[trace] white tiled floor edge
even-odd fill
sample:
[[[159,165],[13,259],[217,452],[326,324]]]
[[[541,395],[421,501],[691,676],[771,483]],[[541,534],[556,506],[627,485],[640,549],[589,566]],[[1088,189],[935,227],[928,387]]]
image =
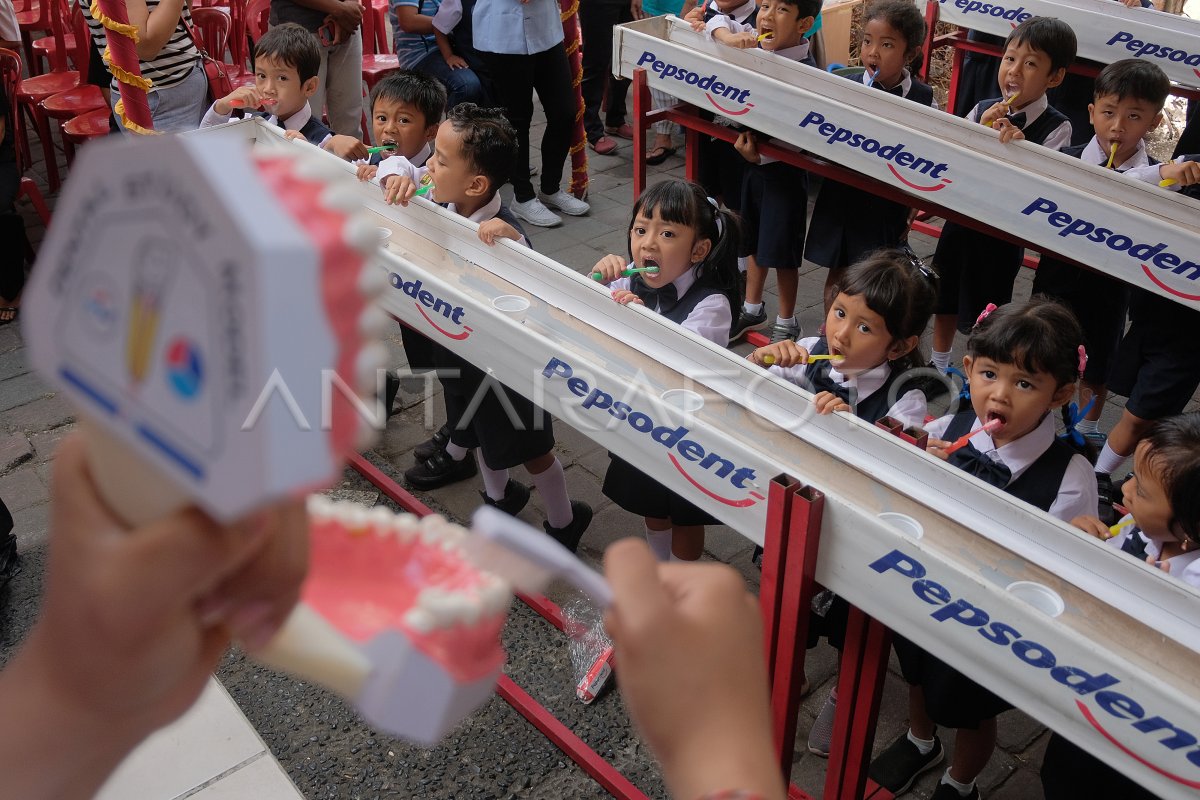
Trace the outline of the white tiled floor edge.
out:
[[[245,797],[260,800],[304,800],[301,795],[231,697],[215,678],[211,679],[193,707],[175,723],[151,736],[125,760],[97,795],[97,800],[181,800],[186,797],[201,800],[240,800]]]

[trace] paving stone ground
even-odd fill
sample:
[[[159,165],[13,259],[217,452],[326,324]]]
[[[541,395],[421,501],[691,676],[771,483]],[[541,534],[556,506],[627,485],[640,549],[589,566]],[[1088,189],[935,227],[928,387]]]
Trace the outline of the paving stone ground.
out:
[[[259,667],[235,652],[226,657],[218,675],[306,797],[317,798],[602,798],[607,793],[497,697],[436,748],[424,751],[373,732],[336,698],[319,689]],[[0,661],[7,659],[36,616],[48,520],[48,489],[55,446],[76,426],[72,408],[28,370],[25,345],[16,326],[0,327],[0,495],[13,511],[25,567],[11,585],[0,619]],[[505,632],[509,674],[652,797],[665,796],[653,759],[632,731],[619,696],[609,693],[588,708],[575,701],[565,638],[518,603]],[[630,145],[624,142],[614,156],[591,155],[591,214],[550,230],[531,229],[534,247],[577,271],[588,270],[604,253],[625,253],[625,232],[632,203]],[[597,562],[605,545],[618,537],[640,534],[641,522],[604,499],[599,487],[607,461],[604,449],[557,421],[558,449],[573,496],[591,503],[597,514],[583,543],[583,556]],[[1047,736],[1045,728],[1016,710],[1001,717],[999,749],[979,781],[985,794],[998,800],[1030,800],[1041,796],[1037,772]],[[805,751],[807,730],[831,686],[835,671],[834,651],[823,645],[810,652],[807,672],[814,688],[803,704],[793,778],[802,788],[819,797],[826,762]],[[412,463],[411,448],[427,437],[425,398],[409,385],[398,400],[404,406],[368,458],[395,476]],[[759,574],[750,563],[751,544],[728,528],[710,528],[705,555],[739,568],[751,588],[757,590]],[[880,749],[906,729],[906,691],[892,663],[879,722],[876,749]],[[478,483],[471,481],[419,496],[433,508],[461,521],[478,505]],[[800,316],[805,331],[817,330],[824,271],[806,263],[801,271]],[[354,472],[333,493],[371,505],[389,502]],[[676,155],[651,174],[651,180],[683,176],[682,157]],[[45,231],[27,203],[21,204],[32,242],[39,243]],[[39,146],[31,173],[49,200]],[[1124,400],[1114,396],[1106,411],[1104,427],[1114,425]],[[912,796],[928,798],[938,773],[918,781]],[[922,256],[933,253],[933,240],[914,235],[913,246]],[[540,525],[542,512],[536,497],[521,517]],[[397,336],[390,344],[399,365],[403,357]],[[1017,293],[1029,293],[1029,274],[1023,274]],[[540,121],[530,137],[540,141]]]

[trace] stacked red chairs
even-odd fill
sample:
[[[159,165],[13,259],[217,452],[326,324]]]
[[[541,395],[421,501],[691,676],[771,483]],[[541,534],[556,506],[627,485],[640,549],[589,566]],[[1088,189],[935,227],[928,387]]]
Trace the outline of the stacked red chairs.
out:
[[[48,118],[58,120],[61,125],[77,117],[94,112],[102,112],[105,124],[102,136],[108,133],[107,118],[109,107],[107,100],[99,87],[86,83],[89,64],[89,49],[90,45],[88,29],[80,8],[76,5],[73,10],[69,10],[65,0],[52,0],[60,13],[69,14],[64,30],[69,28],[74,34],[73,41],[69,43],[68,54],[80,73],[80,85],[47,98],[40,103],[41,110]],[[73,162],[75,142],[63,135],[64,151],[68,166]]]
[[[36,55],[32,47],[34,33],[52,33],[50,3],[39,0],[19,0],[15,5],[16,17],[20,29],[25,56],[32,75],[36,75],[37,63]]]
[[[49,124],[49,118],[40,104],[54,95],[78,88],[82,82],[80,71],[68,69],[65,36],[65,20],[69,18],[65,0],[42,0],[42,9],[50,13],[52,34],[56,41],[54,59],[51,63],[52,72],[20,80],[17,84],[15,91],[18,106],[28,114],[37,130],[45,158],[49,189],[55,193],[61,185],[57,162],[57,155]],[[83,45],[87,44],[87,37],[77,37]],[[82,63],[87,66],[86,52]]]
[[[386,52],[386,40],[382,52],[378,52],[377,45],[375,18],[372,8],[368,7],[363,10],[361,35],[363,46],[362,69],[362,79],[366,86],[365,95],[369,93],[378,82],[389,73],[400,69],[398,58],[395,54]],[[364,141],[370,141],[370,129],[364,112],[362,119],[362,128]]]
[[[22,65],[20,56],[12,50],[0,48],[0,82],[9,101],[8,118],[13,129],[18,172],[21,176],[17,197],[18,202],[22,197],[28,198],[42,222],[48,226],[50,222],[50,212],[40,191],[35,182],[24,174],[30,163],[30,154],[28,146],[28,139],[24,131],[24,122],[18,113],[18,105],[16,99],[16,88],[22,77]],[[28,256],[32,257],[31,251]]]
[[[387,36],[389,4],[388,0],[369,0],[369,8],[365,10],[364,14],[370,12],[373,16],[373,23],[375,30],[374,43],[374,53],[385,54],[391,52]],[[364,42],[364,52],[367,46]]]

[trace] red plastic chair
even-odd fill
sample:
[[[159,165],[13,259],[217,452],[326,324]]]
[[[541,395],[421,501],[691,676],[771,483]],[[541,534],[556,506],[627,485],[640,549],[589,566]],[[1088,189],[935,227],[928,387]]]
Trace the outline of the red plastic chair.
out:
[[[20,56],[12,50],[0,48],[0,81],[9,100],[8,116],[9,122],[13,127],[17,167],[21,176],[17,197],[17,201],[24,197],[29,199],[43,223],[48,226],[50,222],[51,214],[39,189],[34,181],[23,175],[30,161],[27,137],[24,132],[23,121],[18,113],[18,105],[16,101],[16,87],[21,79],[22,70]]]
[[[232,27],[232,21],[230,15],[222,9],[214,7],[198,7],[193,9],[191,15],[194,30],[199,40],[198,45],[204,49],[214,60],[225,62],[224,57],[228,48]]]
[[[45,159],[49,187],[51,192],[56,192],[61,184],[57,164],[56,151],[47,116],[40,104],[51,96],[77,88],[82,84],[80,73],[74,70],[58,70],[56,65],[56,71],[18,81],[16,88],[17,104],[24,108],[31,118],[40,138]],[[53,36],[57,39],[57,53],[64,67],[66,50],[62,20],[70,17],[65,11],[65,0],[52,0],[61,5],[60,13],[52,15]],[[51,0],[42,0],[47,6]]]
[[[92,139],[104,137],[111,133],[110,119],[111,111],[107,108],[95,110],[72,118],[63,123],[62,129],[64,148],[68,164],[72,163],[74,159],[76,146]]]
[[[379,81],[390,72],[398,71],[400,67],[396,54],[387,53],[381,54],[368,52],[375,44],[375,19],[371,8],[367,8],[363,14],[361,35],[364,53],[362,59],[362,79],[365,85],[364,97],[368,94]],[[360,119],[364,141],[370,141],[370,132],[365,111]]]
[[[75,6],[69,21],[70,27],[74,32],[76,41],[81,42],[83,46],[68,50],[68,55],[77,66],[80,76],[80,85],[74,88],[54,95],[44,100],[39,105],[48,118],[63,121],[97,110],[109,110],[108,102],[99,87],[86,83],[90,61],[88,49],[90,42],[88,38],[87,26],[79,7]],[[73,159],[73,152],[64,145],[64,151],[69,166]]]
[[[22,41],[26,60],[31,70],[31,75],[36,73],[32,72],[36,65],[35,54],[32,47],[33,40],[32,33],[52,33],[51,14],[51,0],[24,0],[23,4],[18,2],[15,15],[21,32]]]
[[[389,4],[388,0],[371,0],[369,10],[372,14],[375,33],[374,40],[374,53],[385,54],[392,52],[388,42],[388,20]],[[368,45],[364,40],[364,54]]]

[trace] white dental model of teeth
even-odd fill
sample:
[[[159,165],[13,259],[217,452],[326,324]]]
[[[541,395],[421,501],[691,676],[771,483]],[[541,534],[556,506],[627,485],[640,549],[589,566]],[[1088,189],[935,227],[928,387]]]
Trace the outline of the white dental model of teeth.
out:
[[[25,297],[24,331],[32,362],[44,378],[71,397],[89,434],[89,456],[94,477],[107,501],[128,523],[141,524],[193,503],[218,520],[230,522],[266,504],[332,483],[341,473],[348,452],[368,446],[375,436],[377,375],[387,352],[377,340],[382,323],[372,300],[386,288],[386,276],[367,261],[380,245],[375,227],[365,219],[350,176],[300,147],[283,154],[256,155],[243,142],[185,137],[146,137],[98,142],[81,154],[58,206]]]
[[[300,604],[276,638],[254,657],[332,689],[353,703],[370,723],[392,734],[430,746],[489,698],[505,659],[499,638],[513,594],[507,582],[472,565],[466,555],[467,531],[437,515],[420,518],[313,495],[308,500],[312,562]]]

